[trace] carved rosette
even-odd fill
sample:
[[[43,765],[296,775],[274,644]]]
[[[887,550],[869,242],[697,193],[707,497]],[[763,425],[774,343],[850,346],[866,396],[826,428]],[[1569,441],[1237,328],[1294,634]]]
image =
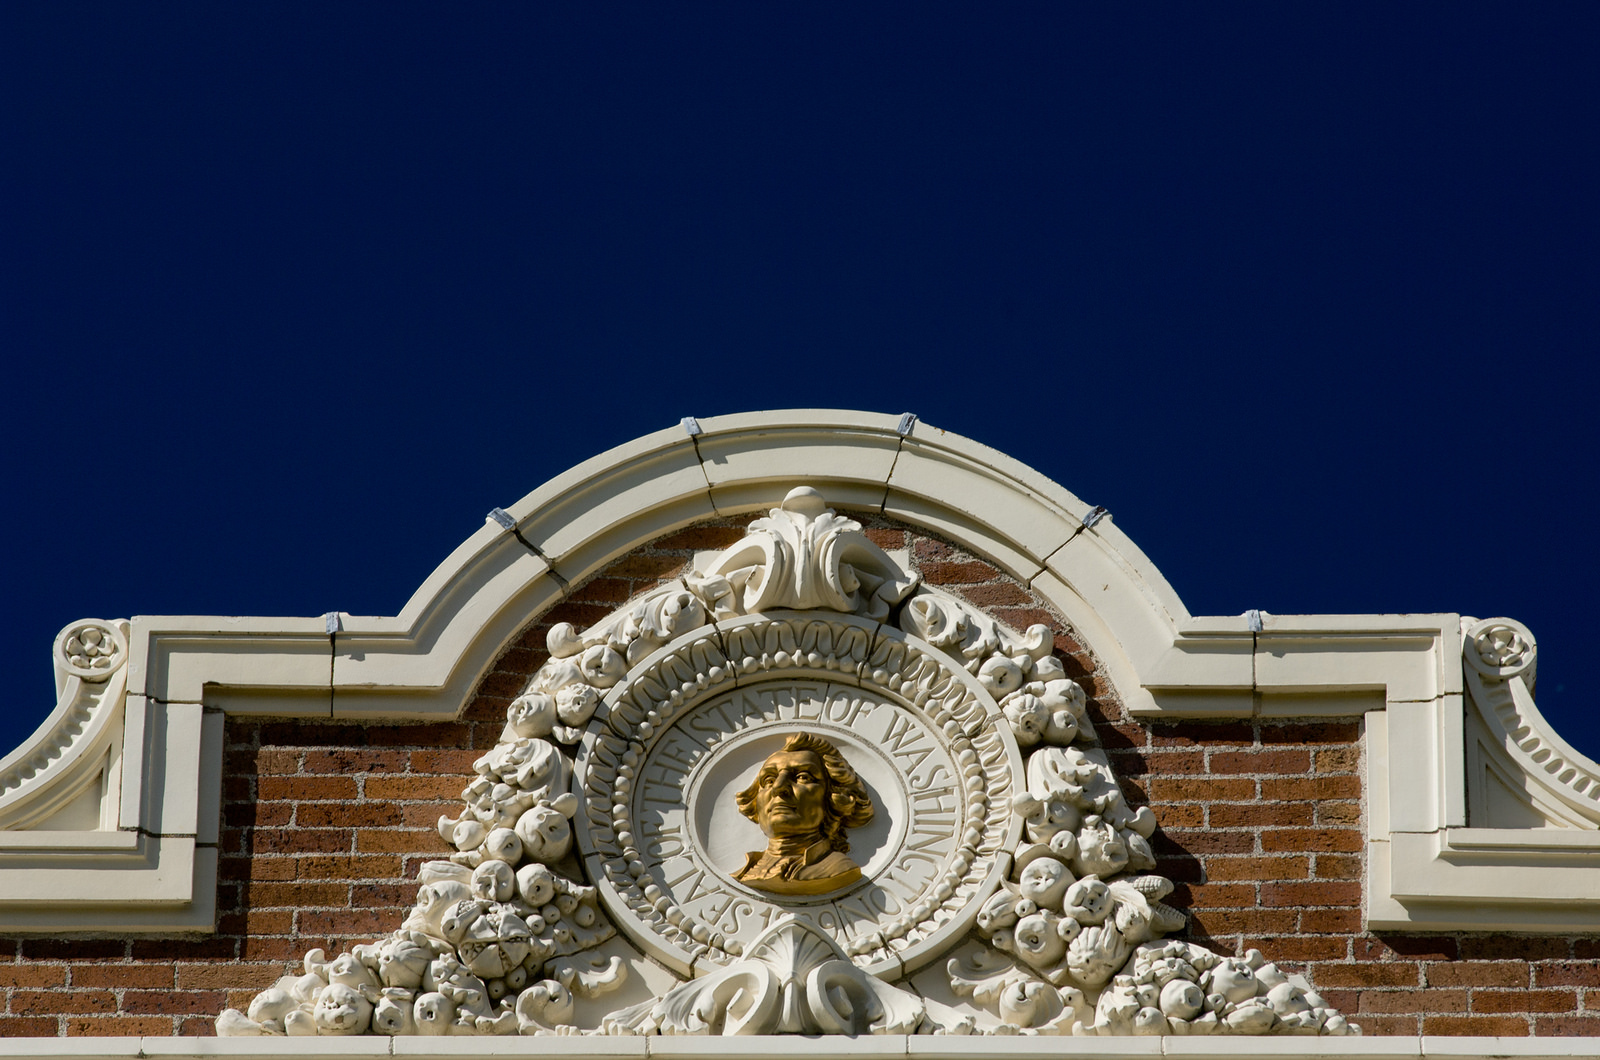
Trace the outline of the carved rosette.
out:
[[[1507,617],[1467,623],[1463,633],[1465,659],[1469,667],[1480,675],[1493,679],[1504,680],[1514,677],[1523,677],[1528,687],[1532,686],[1537,654],[1536,641],[1526,626]]]
[[[416,906],[395,933],[330,960],[314,949],[300,971],[218,1020],[219,1034],[383,1034],[1354,1033],[1304,984],[1252,954],[1240,961],[1159,937],[1182,927],[1184,916],[1161,902],[1173,884],[1152,874],[1152,811],[1128,807],[1085,712],[1085,695],[1050,654],[1052,631],[1040,624],[1018,634],[959,601],[924,587],[813,490],[802,486],[703,569],[637,599],[585,632],[561,623],[547,637],[551,656],[509,708],[500,741],[476,762],[459,814],[438,823],[452,856],[425,864]],[[753,888],[733,876],[767,840],[735,805],[766,759],[797,732],[823,737],[843,757],[877,809],[847,835],[853,871],[828,893],[786,894]],[[649,979],[670,968],[678,980],[644,1001],[606,1003],[629,982],[630,966]],[[900,982],[919,970],[944,976],[949,1005]]]
[[[57,637],[54,647],[55,662],[59,671],[88,682],[104,682],[125,663],[127,656],[126,634],[118,623],[111,623],[96,619],[85,619],[66,627]]]

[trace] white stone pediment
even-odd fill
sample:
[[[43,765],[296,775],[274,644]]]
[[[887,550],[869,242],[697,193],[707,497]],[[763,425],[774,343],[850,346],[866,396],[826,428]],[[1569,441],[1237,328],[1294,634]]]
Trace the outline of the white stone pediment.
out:
[[[1094,652],[1132,714],[1145,718],[1363,716],[1367,719],[1367,918],[1371,927],[1579,930],[1600,925],[1600,867],[1595,840],[1596,766],[1549,731],[1532,700],[1532,669],[1486,671],[1472,660],[1516,650],[1514,642],[1464,640],[1459,615],[1194,617],[1116,522],[1033,470],[957,435],[873,413],[803,410],[703,419],[695,436],[676,428],[650,434],[570,470],[489,520],[436,569],[398,615],[282,619],[137,616],[123,629],[126,663],[80,674],[63,669],[60,706],[37,735],[0,765],[0,913],[9,930],[208,931],[212,919],[221,727],[226,714],[365,720],[454,718],[497,656],[530,621],[611,560],[646,542],[699,521],[775,509],[797,484],[812,486],[847,518],[852,511],[877,513],[926,529],[993,561],[1056,608]],[[724,581],[737,608],[819,608],[874,621],[905,600],[892,559],[835,528],[836,563],[795,563],[802,541],[793,522],[773,514],[773,534],[701,574]],[[941,650],[958,655],[987,634],[971,627]],[[715,629],[727,622],[714,595],[702,603]],[[1407,769],[1389,769],[1389,748],[1407,747]],[[935,644],[937,614],[919,636]],[[680,633],[662,627],[657,651]],[[52,885],[33,882],[48,865]],[[666,612],[639,621],[672,623]]]
[[[547,631],[549,658],[508,706],[499,742],[476,761],[459,813],[439,819],[438,833],[456,852],[424,866],[415,910],[389,935],[330,960],[318,949],[306,955],[304,970],[217,1019],[223,1036],[952,1034],[969,1035],[1353,1034],[1355,1029],[1306,984],[1252,952],[1241,960],[1161,936],[1182,928],[1186,917],[1162,902],[1173,883],[1152,873],[1154,814],[1128,805],[1085,710],[1085,694],[1053,655],[1048,626],[1013,631],[960,600],[926,590],[813,488],[800,485],[703,568],[636,598],[584,631],[560,622]],[[640,1001],[627,996],[654,963],[675,977]],[[932,982],[915,988],[906,977],[931,966]]]

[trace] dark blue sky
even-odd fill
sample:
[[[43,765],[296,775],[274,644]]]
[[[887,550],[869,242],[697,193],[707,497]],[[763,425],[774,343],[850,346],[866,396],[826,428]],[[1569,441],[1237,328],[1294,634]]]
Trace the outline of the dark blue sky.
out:
[[[906,412],[1011,453],[1113,514],[1197,614],[1450,611],[1521,618],[1541,640],[1539,704],[1578,748],[1600,757],[1600,727],[1584,682],[1595,590],[1596,337],[1600,335],[1600,6],[1579,4],[796,5],[95,4],[0,4],[0,484],[7,549],[1,749],[17,744],[51,709],[50,639],[70,619],[139,613],[390,614],[483,517],[596,451],[691,415],[812,405]]]

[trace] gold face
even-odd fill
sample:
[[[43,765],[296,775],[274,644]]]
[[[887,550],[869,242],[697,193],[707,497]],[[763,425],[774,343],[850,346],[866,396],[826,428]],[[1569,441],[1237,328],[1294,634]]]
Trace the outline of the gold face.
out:
[[[767,759],[756,779],[756,815],[763,832],[770,837],[798,837],[819,833],[823,825],[827,780],[821,757],[813,751],[778,751]]]

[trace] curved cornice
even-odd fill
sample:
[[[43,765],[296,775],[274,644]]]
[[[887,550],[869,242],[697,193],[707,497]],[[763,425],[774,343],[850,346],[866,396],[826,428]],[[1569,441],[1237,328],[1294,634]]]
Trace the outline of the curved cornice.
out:
[[[582,463],[502,510],[508,526],[489,520],[435,570],[394,618],[337,615],[336,620],[135,619],[133,687],[157,700],[205,703],[238,712],[359,717],[441,717],[459,712],[480,675],[525,624],[602,566],[645,542],[701,520],[769,509],[798,481],[815,486],[842,509],[874,511],[928,529],[994,561],[1058,608],[1099,654],[1125,698],[1145,696],[1139,673],[1154,669],[1190,616],[1164,577],[1108,516],[1088,521],[1091,507],[1035,470],[962,436],[900,417],[833,410],[795,410],[718,417],[644,436]],[[1249,693],[1248,661],[1240,685]]]
[[[1554,731],[1535,703],[1532,691],[1538,648],[1532,634],[1524,625],[1503,617],[1475,622],[1463,620],[1467,689],[1484,737],[1469,747],[1469,763],[1482,755],[1484,767],[1494,764],[1503,776],[1520,778],[1505,789],[1510,798],[1528,809],[1515,815],[1524,818],[1529,814],[1546,817],[1549,826],[1591,829],[1600,828],[1600,765],[1572,747]],[[1489,824],[1505,814],[1484,791],[1474,790],[1472,811],[1474,824]]]
[[[54,644],[58,697],[55,709],[25,743],[0,760],[0,829],[32,828],[61,809],[101,776],[120,721],[127,674],[127,623],[87,619],[72,623],[60,632]]]

